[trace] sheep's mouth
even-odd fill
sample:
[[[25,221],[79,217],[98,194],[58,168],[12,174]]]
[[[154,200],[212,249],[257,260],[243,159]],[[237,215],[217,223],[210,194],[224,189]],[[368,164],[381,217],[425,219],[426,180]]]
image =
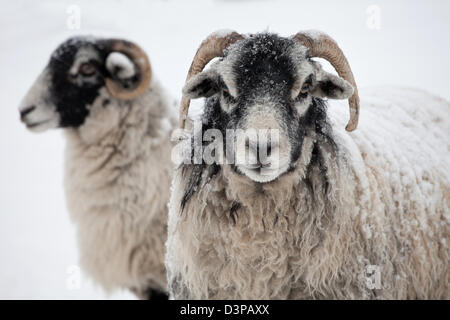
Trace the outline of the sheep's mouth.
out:
[[[52,125],[55,120],[56,119],[51,118],[50,119],[42,120],[43,121],[31,122],[23,121],[26,126],[28,130],[36,132],[40,131],[44,131],[47,129],[54,127],[56,127],[56,125]]]
[[[289,167],[289,163],[284,165],[275,167],[270,167],[270,165],[263,166],[251,165],[242,166],[238,166],[238,170],[252,180],[261,183],[266,183],[270,182],[274,180],[285,173]]]
[[[245,168],[249,170],[258,170],[262,169],[273,170],[278,170],[276,169],[270,168],[271,165],[269,164],[265,165],[248,165],[242,166]]]
[[[47,119],[47,120],[31,123],[29,123],[25,122],[26,127],[29,129],[35,128],[42,125],[49,123],[49,122],[53,120],[51,119]]]
[[[254,171],[256,172],[261,170],[263,171],[272,172],[281,171],[285,169],[289,166],[289,163],[282,165],[273,166],[272,163],[269,163],[265,164],[250,164],[240,165],[239,167],[243,168],[244,169]]]

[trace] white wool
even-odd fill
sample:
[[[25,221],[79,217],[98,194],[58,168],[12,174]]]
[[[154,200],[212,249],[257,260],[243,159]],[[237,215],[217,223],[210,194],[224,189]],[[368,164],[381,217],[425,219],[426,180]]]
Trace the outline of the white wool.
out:
[[[124,54],[119,52],[111,52],[113,53],[109,54],[106,60],[106,66],[108,70],[114,70],[115,68],[119,68],[118,77],[124,79],[134,76],[135,72],[134,65],[132,61]]]

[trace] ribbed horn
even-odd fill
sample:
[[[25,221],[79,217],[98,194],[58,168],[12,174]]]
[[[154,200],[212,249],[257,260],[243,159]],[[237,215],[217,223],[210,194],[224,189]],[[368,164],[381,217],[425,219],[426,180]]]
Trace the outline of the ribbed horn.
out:
[[[354,94],[349,99],[350,118],[346,128],[347,131],[351,131],[355,130],[358,124],[360,105],[360,103],[357,86],[350,66],[344,54],[335,41],[331,37],[324,33],[316,31],[307,31],[298,33],[292,38],[309,49],[309,54],[313,57],[317,57],[325,59],[330,62],[337,72],[339,76],[351,83],[354,88]]]
[[[118,39],[110,39],[106,41],[109,52],[119,52],[129,57],[136,67],[138,80],[134,86],[130,88],[125,88],[117,81],[110,78],[106,78],[106,86],[111,95],[122,100],[129,100],[143,94],[148,88],[150,84],[152,76],[152,69],[147,55],[139,46],[129,41]]]
[[[223,57],[225,49],[226,49],[232,44],[239,40],[245,39],[243,36],[236,32],[232,31],[226,35],[221,35],[217,32],[210,35],[202,42],[193,59],[186,78],[186,83],[193,76],[201,72],[206,65],[213,59],[216,57]],[[185,128],[185,123],[188,113],[190,103],[190,99],[182,97],[180,111],[180,128]]]

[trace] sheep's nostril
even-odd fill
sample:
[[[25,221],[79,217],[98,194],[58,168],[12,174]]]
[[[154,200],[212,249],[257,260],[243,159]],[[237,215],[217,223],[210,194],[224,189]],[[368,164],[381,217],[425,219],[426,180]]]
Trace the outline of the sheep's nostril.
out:
[[[269,158],[271,155],[272,149],[270,144],[268,144],[266,148],[266,154]]]
[[[23,120],[24,117],[31,112],[37,107],[33,105],[31,106],[24,108],[26,109],[20,110],[20,118]]]

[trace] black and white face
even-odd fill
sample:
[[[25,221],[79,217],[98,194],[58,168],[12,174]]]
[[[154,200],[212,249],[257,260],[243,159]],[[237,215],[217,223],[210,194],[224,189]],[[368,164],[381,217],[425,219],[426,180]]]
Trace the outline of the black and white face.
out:
[[[100,90],[105,87],[106,77],[122,83],[133,81],[135,74],[135,66],[127,56],[121,53],[108,51],[105,41],[82,37],[76,37],[66,41],[57,48],[53,53],[48,64],[32,86],[22,101],[19,108],[21,119],[30,130],[37,132],[59,127],[78,127],[82,125],[90,112],[90,108],[100,96]]]
[[[347,99],[353,94],[353,88],[346,80],[322,70],[320,64],[308,57],[306,48],[291,39],[271,34],[257,34],[237,42],[229,47],[224,58],[212,64],[210,68],[198,74],[189,80],[183,89],[183,94],[190,99],[206,97],[204,123],[213,120],[215,128],[222,130],[233,129],[245,134],[244,152],[238,148],[243,145],[235,142],[233,146],[237,161],[232,165],[236,173],[245,175],[252,180],[261,183],[272,181],[290,170],[300,155],[305,131],[308,126],[314,126],[315,114],[324,110],[315,110],[318,98]],[[273,139],[274,135],[267,132],[276,133],[276,139]],[[249,130],[256,133],[249,136]],[[239,160],[239,154],[246,156]],[[266,151],[261,153],[262,148]]]

